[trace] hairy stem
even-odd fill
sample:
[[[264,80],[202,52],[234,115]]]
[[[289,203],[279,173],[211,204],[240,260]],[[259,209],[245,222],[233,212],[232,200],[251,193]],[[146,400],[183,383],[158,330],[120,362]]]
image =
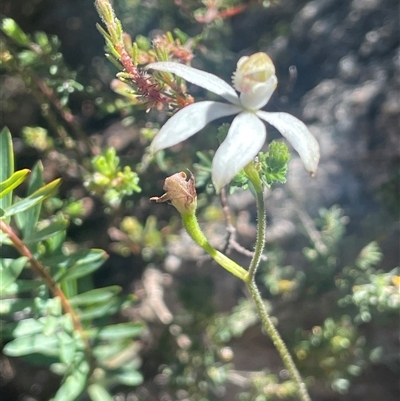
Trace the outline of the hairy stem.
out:
[[[263,194],[263,186],[257,170],[256,169],[253,162],[251,162],[244,169],[256,193],[257,219],[257,232],[256,243],[253,256],[250,264],[248,273],[247,282],[249,282],[254,279],[256,273],[260,263],[262,256],[265,244],[266,221],[265,208]]]
[[[263,198],[263,186],[257,170],[253,163],[245,167],[245,171],[256,193],[257,217],[257,236],[254,254],[250,264],[248,275],[246,278],[246,284],[252,298],[256,305],[260,318],[267,333],[278,351],[285,366],[288,370],[297,387],[299,396],[302,401],[311,401],[305,385],[291,356],[286,346],[279,333],[273,324],[255,282],[255,275],[261,259],[265,244],[266,220],[264,199]]]
[[[271,319],[267,311],[264,303],[255,283],[254,279],[246,283],[248,289],[251,295],[251,297],[255,303],[264,328],[271,339],[275,347],[278,351],[285,366],[288,370],[297,387],[299,396],[301,401],[312,401],[307,391],[306,387],[294,362],[286,346],[279,333],[273,324]]]
[[[256,192],[257,214],[257,231],[256,242],[252,259],[249,268],[248,277],[248,281],[250,281],[254,278],[260,263],[264,249],[265,243],[266,221],[265,208],[263,196],[263,192]]]

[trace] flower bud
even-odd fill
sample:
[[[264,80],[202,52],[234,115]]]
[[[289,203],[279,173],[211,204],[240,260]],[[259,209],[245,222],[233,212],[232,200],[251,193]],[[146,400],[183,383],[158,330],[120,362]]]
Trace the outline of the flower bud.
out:
[[[277,79],[275,75],[275,67],[269,56],[265,53],[258,52],[248,57],[246,56],[241,58],[238,62],[236,71],[232,77],[233,85],[237,91],[241,93],[241,102],[243,106],[249,109],[258,109],[266,104],[271,96],[277,85]]]
[[[197,206],[197,194],[195,188],[195,180],[193,175],[190,171],[190,178],[188,178],[185,172],[180,172],[166,178],[163,189],[167,192],[160,197],[154,197],[150,198],[151,201],[155,201],[158,203],[166,202],[170,201],[173,206],[178,210],[180,214],[194,213]]]

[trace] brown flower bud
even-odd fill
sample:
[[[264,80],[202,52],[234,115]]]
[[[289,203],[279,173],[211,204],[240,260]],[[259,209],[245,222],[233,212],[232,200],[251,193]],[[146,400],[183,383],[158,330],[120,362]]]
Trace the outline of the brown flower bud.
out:
[[[160,197],[154,197],[150,198],[151,201],[155,201],[158,203],[166,202],[170,201],[173,206],[182,214],[187,213],[194,213],[197,206],[197,194],[195,188],[195,180],[193,174],[188,170],[190,173],[190,177],[188,178],[186,172],[180,172],[166,178],[163,189],[167,192]]]

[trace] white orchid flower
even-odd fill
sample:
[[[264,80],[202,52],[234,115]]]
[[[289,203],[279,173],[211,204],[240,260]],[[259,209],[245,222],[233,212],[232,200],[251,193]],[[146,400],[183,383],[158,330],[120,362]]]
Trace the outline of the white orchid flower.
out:
[[[216,101],[203,101],[186,106],[170,118],[164,125],[154,139],[151,145],[151,151],[156,152],[179,143],[198,132],[209,123],[221,117],[237,114],[231,125],[226,138],[215,153],[212,164],[212,180],[217,192],[225,185],[259,153],[266,139],[266,128],[261,119],[274,126],[291,144],[298,153],[306,169],[311,175],[315,174],[319,160],[319,144],[302,121],[287,113],[279,112],[267,112],[259,110],[266,105],[277,85],[274,66],[268,55],[264,53],[257,53],[249,57],[242,57],[237,64],[237,69],[233,76],[233,87],[215,75],[181,64],[173,62],[159,62],[151,63],[146,67],[159,71],[173,73],[187,81],[197,85],[222,97],[229,102],[229,104]],[[240,98],[235,90],[240,91]]]

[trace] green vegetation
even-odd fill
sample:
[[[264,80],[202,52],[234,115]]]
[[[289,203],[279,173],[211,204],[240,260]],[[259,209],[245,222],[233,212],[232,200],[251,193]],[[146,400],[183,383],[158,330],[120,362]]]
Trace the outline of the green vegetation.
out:
[[[398,362],[395,341],[371,340],[367,333],[397,333],[400,307],[400,268],[391,264],[384,225],[390,213],[398,217],[396,174],[392,173],[378,196],[389,205],[378,216],[362,215],[363,235],[355,235],[343,205],[331,205],[310,215],[298,204],[290,216],[294,229],[293,240],[268,242],[264,250],[263,235],[257,239],[256,258],[251,250],[262,222],[273,220],[274,215],[263,218],[264,191],[284,190],[291,152],[283,139],[270,141],[251,167],[240,171],[219,198],[212,185],[212,161],[219,144],[226,138],[230,123],[209,124],[197,137],[152,155],[148,147],[169,116],[202,98],[217,99],[170,73],[145,69],[147,63],[169,61],[190,65],[196,56],[196,65],[228,81],[241,52],[228,46],[232,33],[231,16],[273,6],[278,2],[216,1],[156,1],[154,6],[135,0],[108,1],[97,0],[98,31],[105,41],[107,56],[83,72],[67,65],[58,37],[43,32],[25,33],[11,17],[1,19],[0,66],[3,81],[0,104],[7,127],[0,127],[0,328],[3,360],[22,362],[14,371],[14,377],[28,365],[55,373],[57,390],[46,389],[36,399],[110,401],[118,395],[123,400],[169,399],[201,401],[223,399],[228,391],[241,401],[267,401],[298,398],[298,386],[277,356],[270,340],[262,332],[263,323],[256,309],[264,308],[281,335],[312,397],[336,400],[352,391],[353,382],[366,380],[363,375],[379,363],[394,373]],[[150,197],[161,192],[165,177],[187,169],[193,170],[197,192],[197,217],[209,243],[206,250],[222,266],[230,257],[239,271],[235,278],[215,263],[182,232],[182,223],[174,208],[148,202]],[[287,37],[290,27],[285,20],[261,36],[247,54],[261,50],[279,33]],[[244,210],[229,206],[229,196],[241,195],[245,189],[257,197],[259,217],[256,221],[256,201]],[[254,304],[239,278],[257,282],[261,303]],[[263,366],[251,367],[255,353],[262,354]],[[236,266],[250,267],[251,275],[243,276]]]

